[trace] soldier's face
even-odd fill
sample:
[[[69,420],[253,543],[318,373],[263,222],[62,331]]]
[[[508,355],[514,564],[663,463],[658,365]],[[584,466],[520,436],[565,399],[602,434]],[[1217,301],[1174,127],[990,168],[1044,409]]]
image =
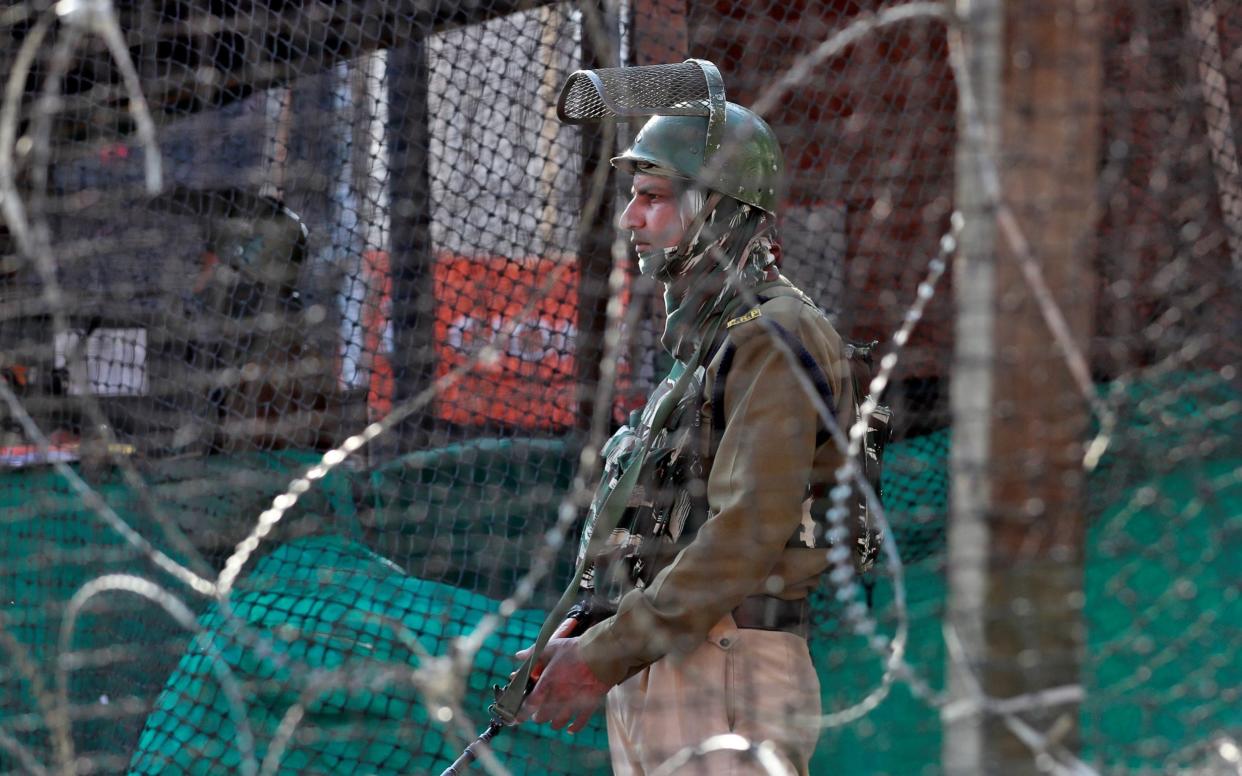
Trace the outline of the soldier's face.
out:
[[[631,239],[639,253],[657,249],[675,247],[681,239],[685,230],[680,204],[680,190],[676,182],[666,177],[640,173],[634,176],[631,199],[621,216],[619,223],[620,227],[631,232]]]

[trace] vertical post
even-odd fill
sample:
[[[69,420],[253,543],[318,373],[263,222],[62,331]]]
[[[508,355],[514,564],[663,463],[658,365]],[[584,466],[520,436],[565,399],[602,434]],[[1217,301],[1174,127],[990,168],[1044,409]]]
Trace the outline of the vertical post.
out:
[[[428,388],[435,379],[436,358],[434,338],[435,299],[433,292],[434,258],[430,233],[431,203],[429,168],[430,131],[428,121],[429,69],[426,40],[412,35],[409,42],[389,50],[388,77],[389,111],[388,131],[390,152],[389,189],[391,200],[391,254],[394,406],[410,400]],[[419,445],[432,413],[429,409],[413,416],[394,431],[400,451]]]
[[[577,428],[584,433],[589,429],[596,407],[605,330],[609,274],[611,269],[615,178],[609,162],[615,139],[615,125],[609,122],[582,126],[581,218],[578,245],[578,332],[575,344],[575,365],[577,392]],[[592,0],[582,4],[581,68],[586,69],[616,66],[615,18],[610,12],[610,4],[599,0]]]
[[[960,699],[972,668],[986,696],[1002,699],[1078,683],[1084,635],[1081,615],[1085,537],[1083,451],[1089,417],[1086,403],[1023,272],[1022,263],[1037,267],[1080,352],[1088,350],[1093,288],[1089,273],[1095,242],[1101,70],[1098,11],[1091,2],[1002,0],[999,19],[990,19],[997,9],[994,1],[971,7],[971,57],[985,86],[978,87],[985,123],[996,132],[1000,165],[999,194],[1007,212],[988,212],[989,201],[973,217],[987,222],[984,243],[963,246],[963,254],[986,252],[986,240],[995,245],[990,298],[966,261],[960,264],[958,347],[953,389],[955,417],[953,511],[950,533],[950,622],[957,626],[971,664],[950,666],[950,686]],[[986,714],[946,730],[946,772],[1039,773],[1034,752],[1011,733],[1004,719]],[[1053,752],[1077,749],[1077,703],[1023,712],[1022,722],[1046,736]],[[979,171],[959,168],[959,203],[972,206],[971,176]],[[968,395],[982,386],[991,393],[989,404],[972,406]],[[990,336],[968,321],[977,314],[976,322],[990,320]],[[953,752],[954,736],[962,740],[965,754]],[[962,148],[958,156],[968,158],[976,149]]]
[[[368,423],[380,420],[392,410],[392,386],[391,355],[387,338],[391,317],[391,298],[392,284],[388,237],[391,230],[388,191],[392,178],[389,168],[388,117],[389,96],[387,86],[388,52],[382,50],[361,56],[352,67],[354,114],[350,167],[354,178],[353,189],[356,193],[357,231],[361,240],[360,278],[363,289],[361,317],[362,341],[361,361],[368,385],[366,402]]]
[[[1085,533],[1083,447],[1088,431],[1088,409],[1062,349],[1054,341],[1018,261],[1035,261],[1080,353],[1089,350],[1094,285],[1090,276],[1096,235],[1102,65],[1100,42],[1100,12],[1095,3],[1065,0],[1034,3],[1007,0],[1006,25],[1008,46],[1002,77],[1002,190],[1009,199],[1018,227],[1030,243],[1031,256],[1015,255],[1014,241],[1002,241],[1002,260],[997,264],[998,303],[993,442],[993,584],[989,587],[987,637],[993,657],[984,675],[993,695],[1008,697],[1078,683],[1084,637],[1082,616]],[[1068,751],[1077,749],[1077,703],[1026,714],[1026,723],[1046,732]],[[995,732],[1000,762],[1021,756],[1028,772],[1035,772],[1032,755],[1012,736]]]
[[[970,712],[978,691],[974,678],[987,648],[983,616],[988,586],[990,485],[988,463],[990,454],[993,396],[996,231],[995,208],[986,195],[983,180],[987,156],[994,158],[999,146],[1003,0],[956,0],[956,11],[963,21],[964,60],[970,83],[958,83],[959,90],[971,88],[971,95],[959,95],[955,203],[964,220],[953,268],[953,285],[957,315],[950,395],[953,435],[951,450],[950,516],[947,531],[947,638],[961,647],[960,655],[951,650],[946,674],[951,701],[945,708],[942,762],[949,776],[983,773],[983,718]],[[985,132],[983,144],[967,128],[972,117]],[[951,711],[962,711],[961,716],[951,717]]]

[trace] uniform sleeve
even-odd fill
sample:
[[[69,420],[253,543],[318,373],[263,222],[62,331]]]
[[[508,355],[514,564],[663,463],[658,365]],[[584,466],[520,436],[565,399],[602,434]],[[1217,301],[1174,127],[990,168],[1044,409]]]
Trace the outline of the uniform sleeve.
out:
[[[759,329],[737,347],[725,394],[726,424],[708,478],[708,503],[712,514],[689,544],[646,588],[628,592],[621,600],[616,614],[592,627],[580,640],[583,658],[601,680],[616,683],[667,654],[690,651],[703,642],[712,626],[749,595],[764,592],[766,579],[802,520],[802,502],[814,455],[818,414],[798,379],[796,364]]]

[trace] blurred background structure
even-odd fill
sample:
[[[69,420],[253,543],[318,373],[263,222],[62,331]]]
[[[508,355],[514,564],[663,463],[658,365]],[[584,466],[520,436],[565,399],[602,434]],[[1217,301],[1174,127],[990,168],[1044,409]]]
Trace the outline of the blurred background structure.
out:
[[[785,273],[821,304],[847,338],[879,341],[897,425],[885,469],[885,509],[895,551],[872,579],[869,608],[826,581],[815,597],[813,647],[825,701],[815,773],[1242,773],[1242,441],[1242,171],[1242,4],[1235,0],[960,0],[898,4],[860,0],[441,0],[63,0],[21,0],[0,11],[4,89],[0,128],[0,773],[439,773],[486,721],[485,707],[573,569],[555,541],[561,505],[574,506],[583,450],[638,405],[669,364],[658,345],[660,304],[611,226],[629,187],[606,164],[637,127],[569,127],[555,120],[556,93],[576,68],[711,59],[721,68],[730,100],[759,109],[781,137],[790,171],[781,224]],[[599,725],[574,738],[523,726],[495,739],[502,773],[606,773],[606,743]],[[627,316],[613,381],[603,362],[611,298]]]

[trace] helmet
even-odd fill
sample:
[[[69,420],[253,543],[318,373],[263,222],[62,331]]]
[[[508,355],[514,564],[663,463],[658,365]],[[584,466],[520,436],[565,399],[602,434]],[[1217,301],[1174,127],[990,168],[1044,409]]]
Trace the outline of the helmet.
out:
[[[774,132],[760,116],[736,103],[726,103],[723,130],[710,148],[708,141],[709,118],[705,116],[657,115],[645,123],[628,150],[610,160],[614,167],[629,173],[649,171],[653,174],[670,175],[689,180],[775,215],[781,192],[784,165],[782,153]]]
[[[707,60],[691,59],[681,63],[577,71],[569,77],[557,102],[557,116],[566,123],[579,124],[630,117],[651,116],[627,151],[610,161],[618,168],[631,173],[647,170],[657,174],[681,177],[774,215],[781,193],[783,160],[778,141],[769,125],[753,111],[726,101],[723,81],[717,67]]]

